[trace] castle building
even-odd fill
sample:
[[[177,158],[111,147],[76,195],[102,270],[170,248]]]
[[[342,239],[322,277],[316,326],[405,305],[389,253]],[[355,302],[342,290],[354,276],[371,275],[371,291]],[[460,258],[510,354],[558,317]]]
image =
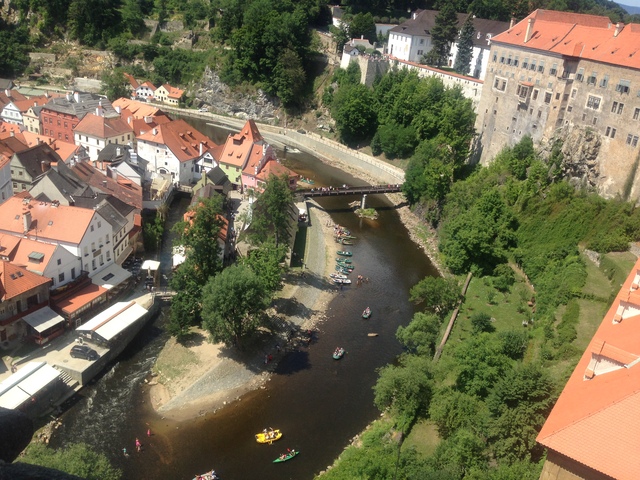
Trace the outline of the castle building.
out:
[[[558,139],[563,141],[564,170],[567,175],[597,189],[603,197],[621,196],[636,199],[640,197],[636,165],[639,151],[640,99],[640,24],[613,24],[608,17],[544,10],[536,10],[523,20],[492,39],[488,69],[477,113],[478,149],[481,163],[488,164],[504,146],[513,146],[528,134],[537,146],[548,146]]]

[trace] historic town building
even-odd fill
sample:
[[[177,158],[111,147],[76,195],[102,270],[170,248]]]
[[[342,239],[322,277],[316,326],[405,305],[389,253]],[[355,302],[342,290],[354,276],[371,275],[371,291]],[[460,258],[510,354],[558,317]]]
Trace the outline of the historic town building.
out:
[[[535,144],[547,147],[557,139],[563,141],[564,163],[562,169],[567,176],[596,188],[605,197],[620,196],[638,199],[640,191],[636,186],[640,116],[640,24],[612,24],[608,17],[542,10],[537,10],[505,32],[493,38],[488,68],[478,110],[476,129],[479,133],[478,152],[482,163],[489,163],[503,147],[514,145],[527,135],[531,136]]]

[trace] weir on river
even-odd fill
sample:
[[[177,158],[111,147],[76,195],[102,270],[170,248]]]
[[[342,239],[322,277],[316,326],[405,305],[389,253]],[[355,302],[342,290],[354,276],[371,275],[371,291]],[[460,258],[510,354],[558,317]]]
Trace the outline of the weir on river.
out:
[[[368,199],[369,206],[379,210],[378,220],[359,219],[348,207],[349,197],[327,197],[316,200],[320,207],[329,213],[333,221],[348,228],[357,239],[351,248],[359,273],[370,278],[370,283],[336,292],[326,311],[326,318],[317,327],[317,339],[307,347],[301,347],[283,357],[265,388],[252,392],[213,414],[204,414],[197,419],[180,423],[165,420],[150,410],[145,380],[167,336],[163,329],[165,312],[145,328],[114,366],[91,386],[84,390],[80,399],[63,417],[63,424],[51,441],[57,447],[73,442],[84,442],[106,454],[115,465],[123,470],[125,479],[189,479],[214,467],[222,479],[246,479],[258,476],[262,479],[309,479],[332,463],[353,437],[380,414],[373,404],[373,387],[377,378],[377,369],[391,362],[402,350],[394,335],[398,326],[408,324],[415,310],[408,300],[408,290],[423,277],[437,274],[423,251],[409,239],[408,233],[385,197],[377,195]],[[323,163],[308,154],[289,154],[282,162],[306,178],[313,177],[316,187],[347,184],[357,186],[365,183]],[[269,425],[284,431],[283,438],[271,446],[257,444],[253,435]],[[229,132],[193,121],[195,127],[217,141]],[[302,452],[295,459],[281,464],[271,463],[286,447]],[[178,198],[169,212],[169,222],[179,220],[188,203]],[[142,435],[143,451],[124,457],[121,450]],[[347,354],[339,361],[332,360],[332,354],[337,345],[345,347]],[[170,257],[171,239],[164,239],[162,258]],[[367,305],[375,312],[369,320],[362,320],[361,313]],[[149,427],[154,436],[145,437]],[[314,222],[314,207],[309,212]],[[378,337],[367,336],[374,330]]]

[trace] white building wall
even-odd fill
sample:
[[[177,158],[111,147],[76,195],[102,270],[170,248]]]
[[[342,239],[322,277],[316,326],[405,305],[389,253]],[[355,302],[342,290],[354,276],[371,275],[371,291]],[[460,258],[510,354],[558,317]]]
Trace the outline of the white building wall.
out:
[[[23,125],[22,113],[18,109],[13,103],[14,102],[9,102],[3,109],[1,113],[1,117],[7,122],[13,124],[19,125]]]
[[[111,239],[113,234],[111,225],[97,213],[95,213],[82,240],[75,250],[78,256],[82,256],[82,268],[89,272],[89,276],[92,277],[114,262],[113,242],[106,242]]]
[[[82,266],[80,258],[72,254],[67,249],[59,247],[55,251],[44,270],[43,275],[52,279],[51,289],[58,288],[72,281],[81,274]],[[37,270],[37,265],[26,264],[27,270]]]
[[[490,46],[481,48],[475,45],[473,48],[471,61],[469,75],[484,81],[489,58]],[[458,51],[458,44],[454,43],[451,47],[450,54],[451,65],[452,67],[455,63]]]

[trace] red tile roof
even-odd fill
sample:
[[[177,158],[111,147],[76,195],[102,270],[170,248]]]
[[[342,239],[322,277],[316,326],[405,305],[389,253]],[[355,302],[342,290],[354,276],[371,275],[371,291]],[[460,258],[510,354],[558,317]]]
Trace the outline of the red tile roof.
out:
[[[261,181],[266,182],[268,178],[272,175],[279,177],[285,175],[289,178],[299,177],[297,173],[286,167],[276,160],[272,159],[267,162],[264,167],[259,173],[256,178]]]
[[[18,91],[13,89],[11,90],[0,90],[0,106],[3,107],[7,105],[8,103],[13,102],[26,100],[26,97]]]
[[[167,90],[169,99],[170,98],[174,98],[179,100],[182,96],[184,92],[184,90],[182,90],[176,87],[174,87],[168,84],[163,84],[162,86]]]
[[[237,167],[244,168],[249,160],[251,151],[254,151],[254,144],[263,141],[263,138],[259,132],[254,120],[248,120],[240,132],[235,134],[230,134],[227,139],[219,159],[220,163]],[[262,145],[258,148],[262,149]]]
[[[537,438],[539,443],[593,469],[617,479],[635,480],[640,478],[640,363],[640,302],[633,285],[640,283],[640,259],[628,277],[570,378]]]
[[[632,68],[640,68],[640,24],[615,25],[608,17],[538,9],[512,28],[492,38],[494,44],[506,44],[563,55]],[[530,39],[525,42],[530,19],[531,20]]]
[[[60,205],[55,206],[51,203],[13,196],[0,205],[0,230],[20,236],[24,234],[24,223],[23,214],[30,213],[31,219],[28,230],[29,236],[73,244],[79,244],[95,214],[94,210],[76,207]]]
[[[166,117],[166,114],[156,106],[143,102],[124,98],[120,98],[115,101],[112,104],[114,108],[118,107],[122,110],[128,110],[135,118],[142,119],[145,117],[150,117],[161,116]],[[127,119],[123,114],[123,118]]]
[[[31,97],[27,99],[19,101],[15,101],[14,103],[19,110],[23,113],[27,112],[30,108],[34,106],[38,106],[46,104],[51,98],[51,97],[44,95],[40,95],[42,96]]]
[[[125,72],[124,75],[128,81],[133,90],[136,90],[140,85],[138,82],[132,75]]]
[[[0,301],[6,301],[16,297],[37,287],[51,282],[50,278],[46,277],[30,272],[24,268],[14,265],[7,261],[0,261]]]
[[[92,283],[87,286],[74,294],[74,295],[56,302],[55,306],[66,315],[71,315],[78,310],[82,308],[102,295],[106,294],[108,290]]]
[[[81,147],[78,146],[73,143],[65,142],[61,140],[46,136],[37,134],[33,132],[29,132],[25,130],[23,133],[24,138],[30,148],[41,143],[48,143],[54,151],[64,160],[71,158]]]
[[[20,239],[16,249],[12,254],[10,258],[11,263],[18,266],[23,267],[33,272],[41,275],[54,254],[56,249],[58,246],[54,244],[49,244],[26,238]],[[29,259],[29,255],[34,252],[41,253],[43,256],[41,260],[35,263]]]
[[[81,120],[75,128],[74,132],[105,139],[133,133],[133,129],[124,121],[120,117],[108,118],[89,113]]]
[[[196,159],[201,156],[201,143],[202,145],[202,153],[217,145],[210,138],[196,130],[182,119],[177,119],[161,125],[137,137],[138,141],[142,141],[151,142],[167,146],[180,162],[184,162]]]
[[[20,242],[21,238],[13,235],[4,234],[0,234],[0,256],[5,257],[10,261],[12,257],[16,248]]]

